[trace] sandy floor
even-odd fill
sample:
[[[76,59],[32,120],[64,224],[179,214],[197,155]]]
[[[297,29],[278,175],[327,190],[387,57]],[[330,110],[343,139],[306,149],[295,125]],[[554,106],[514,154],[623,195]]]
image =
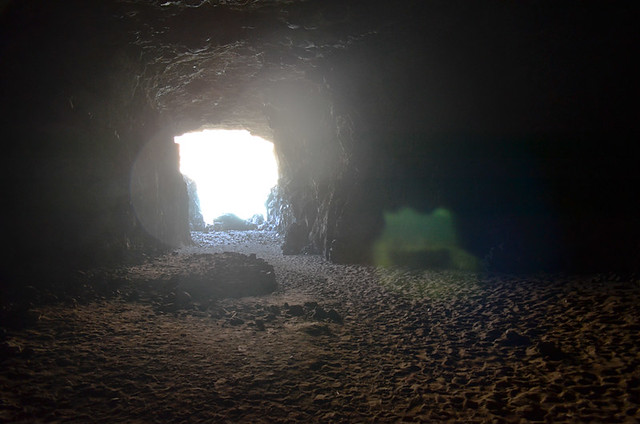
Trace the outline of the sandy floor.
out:
[[[613,276],[516,278],[445,272],[413,272],[328,264],[317,256],[281,256],[274,234],[249,232],[243,233],[193,234],[199,246],[186,248],[151,263],[114,272],[120,279],[117,294],[70,300],[34,308],[34,323],[25,329],[4,330],[0,374],[0,422],[251,422],[613,422],[638,423],[640,419],[640,286],[637,281],[617,281]],[[169,273],[186,254],[224,252],[254,253],[274,266],[279,288],[271,295],[219,301],[206,307],[166,312],[138,285],[145,273]]]

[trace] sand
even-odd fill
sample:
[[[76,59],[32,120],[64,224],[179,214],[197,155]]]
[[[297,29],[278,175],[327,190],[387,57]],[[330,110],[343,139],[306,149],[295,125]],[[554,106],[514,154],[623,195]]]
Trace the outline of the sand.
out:
[[[99,292],[36,305],[29,311],[34,320],[27,327],[2,330],[0,385],[0,422],[140,422],[228,423],[317,422],[607,422],[638,423],[640,419],[640,283],[610,275],[576,276],[543,275],[520,277],[439,271],[415,271],[329,264],[318,256],[282,256],[275,234],[255,232],[193,233],[197,244],[138,266],[84,274],[90,287],[97,274],[119,280],[112,292]],[[143,283],[145,275],[169,275],[183,265],[185,255],[226,252],[254,253],[275,267],[278,290],[268,295],[221,300],[184,309],[163,309],[159,295]]]

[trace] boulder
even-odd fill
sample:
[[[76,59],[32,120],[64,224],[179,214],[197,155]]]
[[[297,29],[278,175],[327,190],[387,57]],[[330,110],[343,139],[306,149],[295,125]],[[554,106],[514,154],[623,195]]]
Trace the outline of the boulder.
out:
[[[162,302],[171,311],[178,309],[201,309],[222,298],[237,298],[241,297],[266,295],[276,290],[277,286],[274,268],[264,260],[253,255],[248,255],[232,252],[226,252],[215,254],[196,254],[173,258],[170,263],[164,264],[160,261],[155,267],[160,270],[155,278],[147,279],[151,287],[157,287],[162,297]],[[145,281],[145,273],[138,275],[134,273],[130,277],[140,281]]]
[[[257,225],[248,221],[244,220],[240,218],[234,214],[229,213],[217,217],[214,221],[214,227],[216,230],[225,231],[235,230],[236,231],[244,231],[253,230],[257,229]]]
[[[282,247],[283,255],[293,255],[302,253],[303,249],[309,244],[308,231],[305,225],[298,223],[292,223],[287,229]]]

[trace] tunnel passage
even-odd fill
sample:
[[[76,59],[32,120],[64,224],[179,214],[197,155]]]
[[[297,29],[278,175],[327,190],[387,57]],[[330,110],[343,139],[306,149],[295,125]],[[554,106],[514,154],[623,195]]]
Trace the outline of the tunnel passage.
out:
[[[180,172],[191,180],[195,191],[190,196],[190,208],[192,204],[202,213],[202,226],[213,223],[215,218],[231,213],[241,219],[248,220],[259,217],[263,220],[267,214],[266,205],[268,197],[277,184],[278,174],[278,167],[272,143],[262,138],[253,136],[246,130],[204,130],[206,131],[185,134],[174,139],[180,147]],[[194,223],[190,209],[190,225]]]
[[[280,231],[301,233],[292,250],[321,253],[334,262],[371,262],[371,248],[384,229],[384,215],[408,207],[426,215],[442,207],[455,213],[460,246],[498,270],[587,270],[630,269],[638,264],[640,226],[635,196],[639,176],[630,151],[637,138],[637,65],[629,62],[636,33],[637,9],[626,4],[601,8],[572,1],[548,8],[532,4],[407,1],[400,4],[362,1],[187,1],[107,0],[96,2],[5,2],[2,8],[2,88],[5,147],[5,239],[11,250],[4,268],[12,277],[28,273],[36,262],[47,270],[126,260],[129,255],[189,243],[186,187],[179,172],[173,136],[208,127],[246,130],[273,140],[279,166],[279,185],[271,205]]]

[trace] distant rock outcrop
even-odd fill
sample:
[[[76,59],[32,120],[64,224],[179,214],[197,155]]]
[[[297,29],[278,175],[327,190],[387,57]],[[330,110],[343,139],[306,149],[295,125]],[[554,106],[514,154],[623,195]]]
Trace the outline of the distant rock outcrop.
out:
[[[204,218],[201,212],[199,196],[198,195],[197,186],[196,182],[185,175],[183,175],[184,180],[187,186],[187,189],[189,201],[189,225],[191,230],[200,231],[204,230],[206,224],[205,223]]]
[[[268,201],[268,223],[282,234],[296,222],[306,230],[302,252],[319,252],[335,263],[367,262],[384,225],[383,212],[409,207],[424,215],[442,206],[455,214],[454,230],[460,247],[498,272],[638,270],[640,227],[637,188],[640,176],[631,147],[637,142],[637,66],[630,63],[638,35],[636,7],[616,2],[565,2],[543,10],[534,2],[401,1],[395,2],[298,0],[240,1],[2,1],[0,23],[2,69],[3,137],[11,141],[3,152],[6,185],[3,239],[10,248],[4,263],[10,279],[39,280],[31,271],[40,268],[45,277],[59,271],[123,260],[129,255],[182,246],[190,242],[188,201],[174,136],[206,128],[243,129],[272,141],[279,170],[278,187]],[[446,257],[429,253],[410,260],[425,263],[446,262]]]
[[[219,216],[214,219],[214,230],[227,231],[233,230],[238,231],[244,231],[253,230],[257,229],[257,225],[247,221],[240,218],[234,214],[230,213]]]

